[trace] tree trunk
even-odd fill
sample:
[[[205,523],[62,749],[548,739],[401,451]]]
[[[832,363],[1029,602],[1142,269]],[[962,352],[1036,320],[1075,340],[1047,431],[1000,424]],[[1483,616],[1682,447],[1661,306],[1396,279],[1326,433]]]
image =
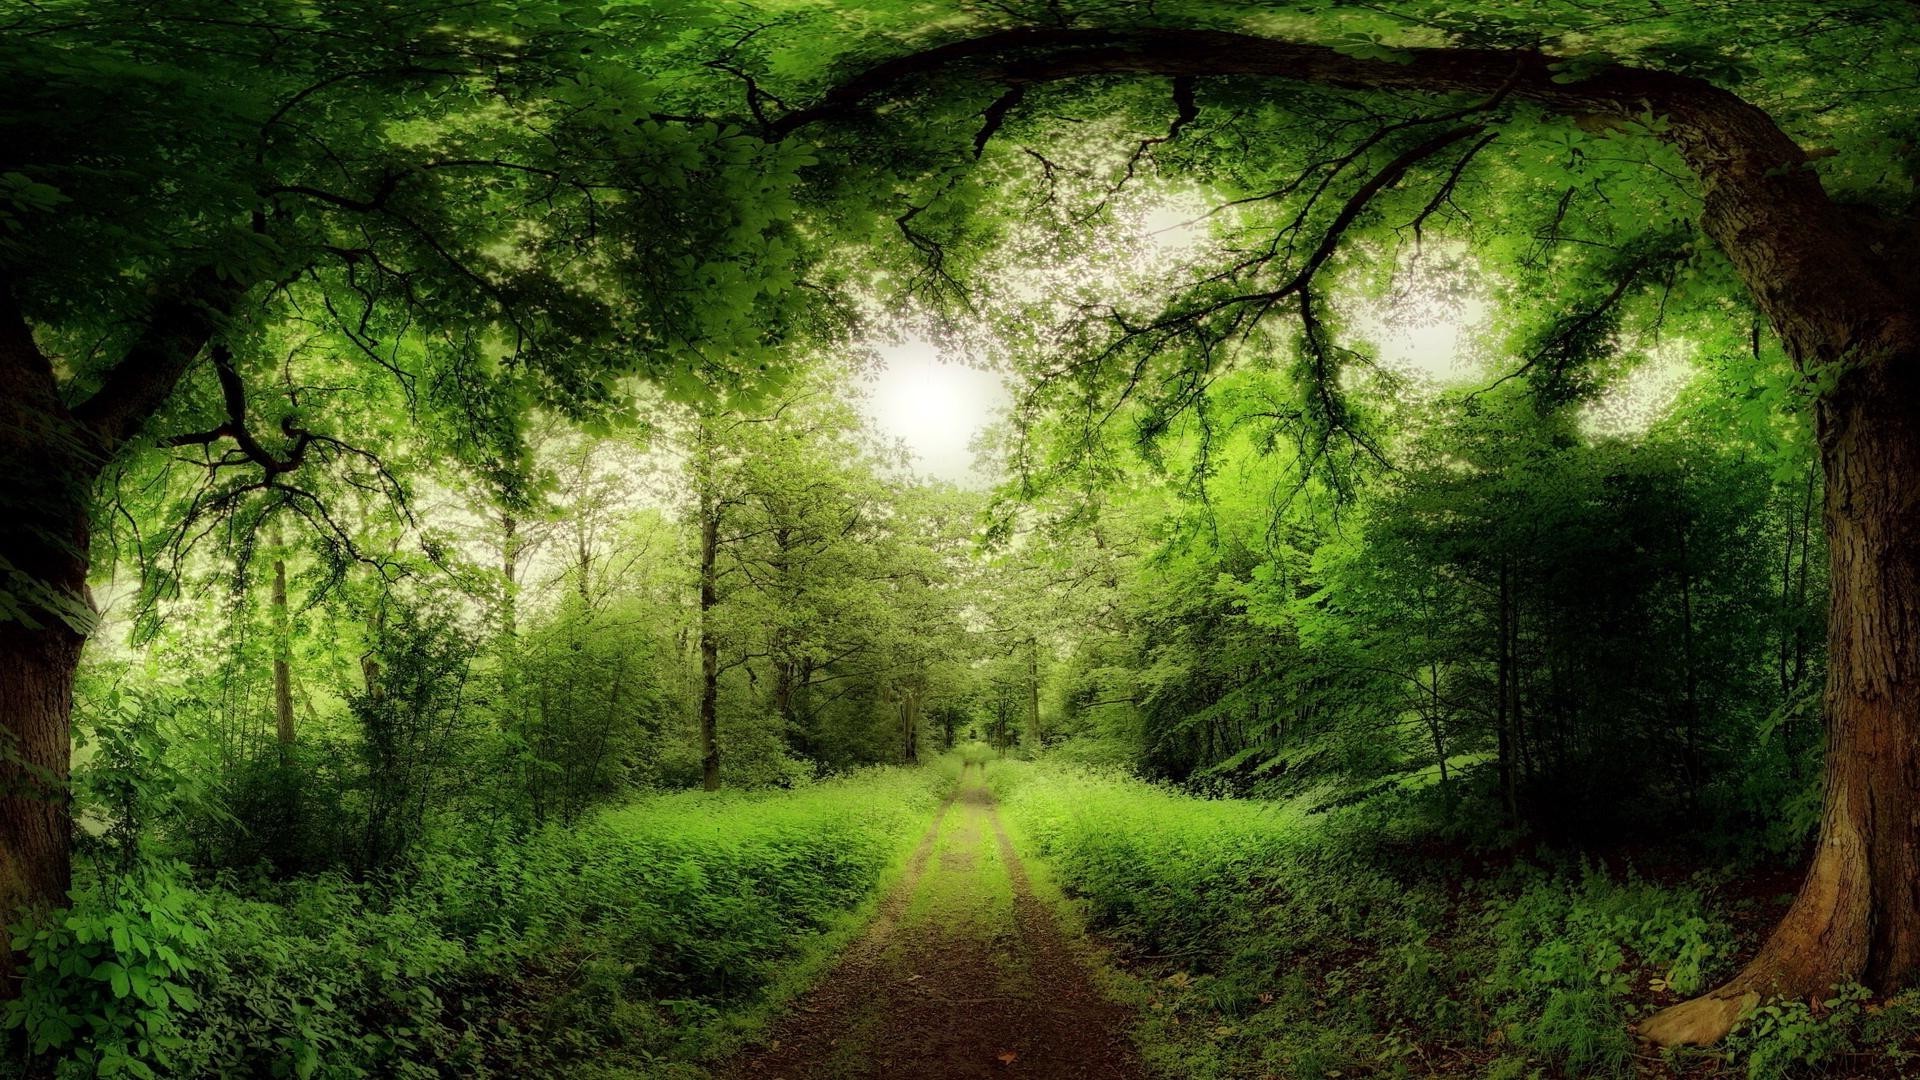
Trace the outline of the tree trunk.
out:
[[[902,734],[903,761],[908,765],[918,764],[918,749],[917,738],[919,723],[918,692],[910,690],[903,693],[899,705],[899,712]]]
[[[1642,1035],[1665,1044],[1714,1042],[1748,1009],[1770,995],[1821,996],[1837,983],[1860,981],[1880,992],[1892,991],[1920,970],[1920,776],[1920,423],[1912,410],[1920,395],[1920,349],[1854,369],[1821,405],[1819,427],[1826,488],[1824,516],[1830,551],[1829,671],[1825,702],[1829,738],[1823,816],[1813,860],[1794,903],[1761,951],[1737,977],[1707,995],[1668,1009],[1642,1024]]]
[[[73,684],[92,611],[86,588],[90,536],[89,499],[99,464],[62,402],[54,375],[0,281],[0,469],[7,479],[0,486],[0,625],[0,921],[64,905],[70,881],[69,758]],[[0,999],[15,995],[11,952],[0,947]]]
[[[274,642],[273,676],[277,739],[283,750],[294,743],[295,737],[290,668],[291,639],[287,594],[285,559],[276,557],[273,563],[272,601]]]
[[[704,790],[713,791],[720,787],[720,756],[717,746],[717,713],[718,647],[713,625],[713,610],[717,604],[717,582],[716,569],[719,531],[719,503],[714,489],[711,436],[703,419],[701,423],[696,459],[701,537],[699,561],[699,650],[701,661],[701,680],[699,702],[699,734]]]
[[[501,565],[502,589],[500,612],[500,625],[503,639],[510,641],[517,636],[518,555],[519,551],[518,518],[510,512],[502,512],[500,516],[502,561]]]
[[[1688,542],[1688,524],[1683,517],[1678,534],[1678,550],[1682,620],[1682,633],[1684,758],[1683,767],[1687,789],[1686,804],[1690,811],[1697,805],[1704,772],[1699,732],[1700,704],[1694,638],[1693,581]]]
[[[84,638],[63,624],[55,623],[35,629],[13,620],[0,622],[0,708],[6,743],[0,750],[0,860],[0,917],[11,923],[22,911],[40,911],[63,904],[69,887],[71,826],[68,789],[70,742],[69,726],[75,678]],[[0,977],[11,987],[11,953],[0,949]]]
[[[789,749],[797,753],[805,754],[809,748],[794,715],[794,693],[796,665],[790,658],[782,656],[775,660],[773,702],[775,715],[779,722],[782,736]]]
[[[1030,638],[1028,644],[1028,681],[1029,713],[1034,746],[1036,750],[1044,746],[1044,732],[1042,727],[1039,698],[1038,647],[1037,638]]]
[[[1496,634],[1498,649],[1496,663],[1496,728],[1498,781],[1502,800],[1509,819],[1518,819],[1516,748],[1513,732],[1514,720],[1510,710],[1511,693],[1509,687],[1515,676],[1511,667],[1509,630],[1511,603],[1510,569],[1504,559],[1499,566]]]

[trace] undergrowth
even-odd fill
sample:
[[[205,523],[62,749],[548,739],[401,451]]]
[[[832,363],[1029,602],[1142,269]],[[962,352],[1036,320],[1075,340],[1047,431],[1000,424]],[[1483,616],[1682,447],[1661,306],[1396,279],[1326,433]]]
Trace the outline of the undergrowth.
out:
[[[649,1076],[701,1076],[694,1063],[725,1052],[753,1027],[786,982],[823,957],[900,861],[952,779],[942,770],[881,769],[787,793],[683,794],[650,797],[571,829],[552,829],[485,852],[445,851],[428,856],[407,880],[370,885],[328,875],[274,885],[192,883],[179,863],[147,859],[134,872],[97,875],[76,888],[72,910],[15,940],[30,958],[23,995],[5,1011],[6,1022],[44,1068],[62,1077]]]
[[[1381,826],[1378,806],[1311,814],[1304,803],[1202,798],[1100,769],[1016,761],[995,763],[986,772],[1023,847],[1045,864],[1080,920],[1109,944],[1145,1004],[1140,1040],[1150,1064],[1167,1076],[1197,1078],[1493,1077],[1724,1075],[1766,1080],[1799,1075],[1859,1076],[1863,1059],[1889,1077],[1912,1059],[1920,1024],[1920,994],[1874,1002],[1844,987],[1829,1002],[1768,1002],[1720,1049],[1664,1055],[1634,1040],[1629,1027],[1653,1008],[1706,989],[1735,969],[1739,951],[1720,874],[1654,882],[1626,868],[1547,855],[1479,861],[1421,852]]]

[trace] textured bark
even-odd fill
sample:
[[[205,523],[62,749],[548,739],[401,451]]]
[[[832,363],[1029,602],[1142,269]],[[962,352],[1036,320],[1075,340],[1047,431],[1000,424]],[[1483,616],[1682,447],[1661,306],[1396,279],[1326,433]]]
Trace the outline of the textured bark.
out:
[[[83,435],[60,400],[54,373],[0,284],[0,467],[7,479],[0,487],[0,584],[25,610],[25,619],[0,618],[0,920],[62,904],[69,885],[71,824],[67,788],[73,679],[84,639],[90,488],[97,466]],[[0,949],[0,996],[12,996],[11,954]]]
[[[0,280],[0,475],[0,584],[19,601],[25,617],[0,619],[0,918],[60,906],[69,887],[71,819],[68,790],[73,679],[93,612],[86,584],[90,561],[90,511],[94,487],[109,461],[159,409],[214,332],[216,311],[231,305],[241,290],[205,271],[190,275],[178,292],[158,297],[127,352],[106,372],[94,394],[69,410],[51,363],[38,347],[8,281]],[[0,998],[14,993],[9,954],[0,963]]]
[[[1811,865],[1792,906],[1761,951],[1733,981],[1701,998],[1670,1008],[1641,1025],[1642,1035],[1665,1044],[1716,1042],[1745,1010],[1770,995],[1809,996],[1851,980],[1888,992],[1909,981],[1920,967],[1920,735],[1920,430],[1912,406],[1920,397],[1920,349],[1856,370],[1821,403],[1820,430],[1826,487],[1824,514],[1830,552],[1829,674],[1824,705],[1829,739],[1821,829]]]

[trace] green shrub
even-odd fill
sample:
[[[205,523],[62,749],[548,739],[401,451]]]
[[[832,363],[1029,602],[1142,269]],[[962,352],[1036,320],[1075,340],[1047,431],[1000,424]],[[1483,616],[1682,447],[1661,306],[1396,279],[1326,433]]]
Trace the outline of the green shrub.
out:
[[[1149,1008],[1143,1034],[1150,1058],[1176,1076],[1207,1077],[1422,1075],[1424,1053],[1472,1060],[1500,1046],[1499,1075],[1619,1076],[1634,1067],[1630,1010],[1659,990],[1695,993],[1728,972],[1735,951],[1731,930],[1711,913],[1707,882],[1672,887],[1587,867],[1501,862],[1498,872],[1470,872],[1449,856],[1416,856],[1418,833],[1379,828],[1380,805],[1310,813],[1303,803],[1201,798],[1110,772],[1049,762],[990,764],[987,775],[1025,849],[1046,861],[1052,877],[1138,977]]]
[[[31,1054],[57,1060],[59,1076],[117,1076],[152,1077],[192,1061],[181,1029],[194,1017],[198,999],[190,984],[204,960],[208,936],[200,898],[180,885],[184,867],[154,863],[76,892],[74,907],[38,925],[17,927],[10,943],[26,960],[21,997],[5,1004],[4,1026],[20,1031]]]
[[[1627,1069],[1632,1051],[1626,1008],[1635,995],[1666,988],[1683,995],[1700,991],[1731,957],[1733,946],[1728,931],[1704,918],[1704,900],[1698,889],[1667,889],[1630,877],[1622,883],[1590,866],[1575,880],[1536,872],[1517,895],[1489,898],[1484,914],[1497,944],[1497,962],[1486,981],[1487,996],[1497,1003],[1496,1016],[1514,1042],[1561,1066],[1587,1074],[1616,1074]]]
[[[17,935],[30,960],[24,994],[5,1014],[33,1053],[61,1062],[62,1075],[360,1077],[554,1075],[576,1072],[588,1059],[612,1069],[695,1059],[724,1045],[726,1033],[809,943],[869,895],[920,832],[947,782],[936,771],[882,769],[788,793],[667,795],[641,800],[570,829],[553,828],[486,851],[429,853],[407,879],[365,884],[330,874],[259,886],[246,895],[230,887],[189,888],[179,865],[93,879],[75,891],[72,908]]]

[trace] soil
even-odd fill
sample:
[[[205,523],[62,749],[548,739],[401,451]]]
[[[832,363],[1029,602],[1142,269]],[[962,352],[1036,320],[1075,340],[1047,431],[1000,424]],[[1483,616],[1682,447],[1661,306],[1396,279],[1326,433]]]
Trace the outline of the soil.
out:
[[[978,767],[967,766],[955,797],[942,810],[913,856],[899,886],[884,900],[871,926],[770,1032],[766,1041],[716,1071],[723,1078],[766,1080],[960,1080],[1021,1077],[1042,1080],[1134,1080],[1144,1075],[1127,1035],[1134,1014],[1099,992],[1080,941],[1062,930],[1047,906],[1035,896],[1025,868],[1008,838]]]

